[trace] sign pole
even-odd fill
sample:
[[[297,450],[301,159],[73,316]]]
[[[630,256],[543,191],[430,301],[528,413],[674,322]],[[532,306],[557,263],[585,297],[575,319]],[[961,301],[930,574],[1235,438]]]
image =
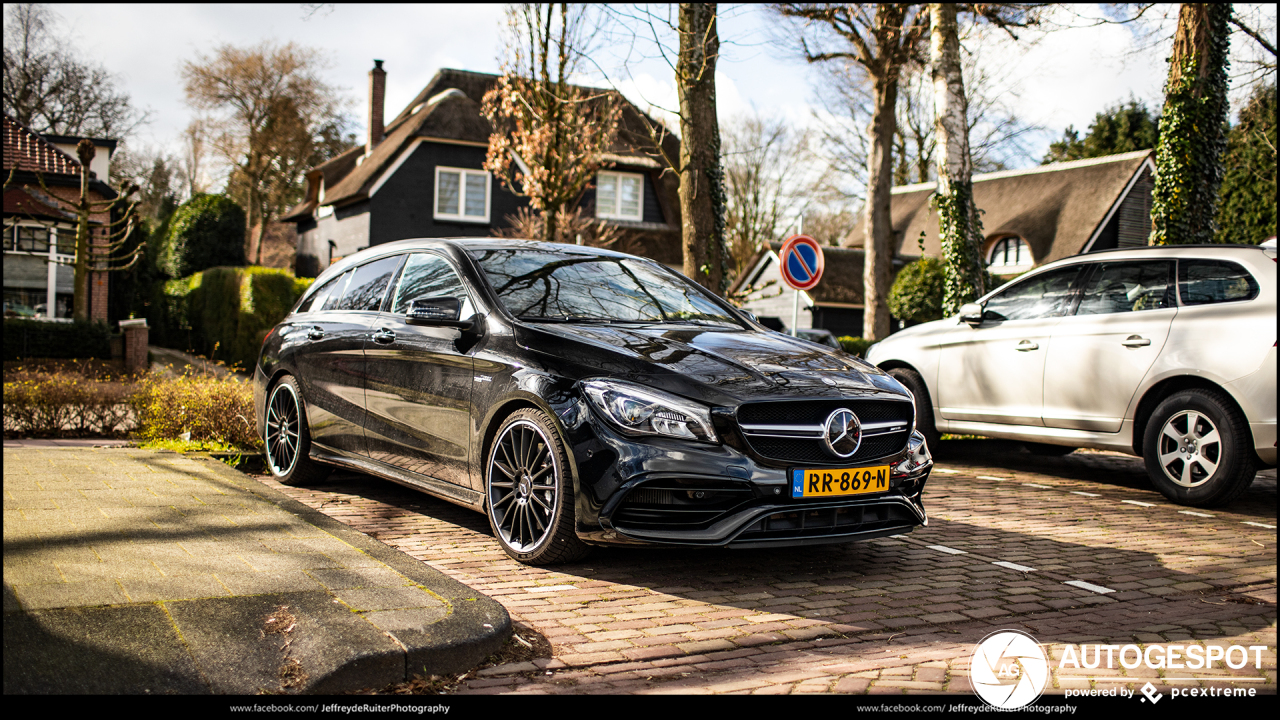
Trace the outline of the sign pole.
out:
[[[798,332],[798,319],[800,302],[799,300],[800,290],[793,290],[793,313],[791,327],[791,336],[797,336]]]

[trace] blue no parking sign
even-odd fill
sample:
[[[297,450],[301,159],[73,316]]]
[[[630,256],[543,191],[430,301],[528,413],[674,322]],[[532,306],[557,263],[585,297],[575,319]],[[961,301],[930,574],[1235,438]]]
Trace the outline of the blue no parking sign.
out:
[[[779,253],[780,267],[783,280],[790,287],[798,291],[806,291],[816,286],[821,278],[824,267],[824,259],[821,247],[817,241],[807,235],[796,235],[785,241]]]

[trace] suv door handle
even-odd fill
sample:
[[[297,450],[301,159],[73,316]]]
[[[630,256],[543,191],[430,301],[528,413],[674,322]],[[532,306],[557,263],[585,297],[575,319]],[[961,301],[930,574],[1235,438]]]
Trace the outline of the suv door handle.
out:
[[[324,333],[323,329],[318,326],[314,326],[307,331],[307,339],[316,340],[323,338],[325,333]]]
[[[1124,346],[1134,348],[1144,346],[1148,346],[1152,343],[1150,339],[1142,337],[1139,335],[1132,335],[1120,343]]]
[[[383,328],[373,334],[372,338],[376,343],[386,344],[394,342],[396,338],[395,333],[388,329]]]
[[[1038,349],[1038,344],[1029,340],[1023,340],[1016,346],[1016,350],[1024,352]]]

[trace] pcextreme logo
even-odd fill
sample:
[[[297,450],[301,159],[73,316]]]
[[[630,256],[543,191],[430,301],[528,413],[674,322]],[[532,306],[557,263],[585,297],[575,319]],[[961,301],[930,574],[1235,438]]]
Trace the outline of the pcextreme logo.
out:
[[[1024,707],[1040,697],[1049,679],[1049,665],[1045,654],[1037,641],[1029,635],[1016,630],[1001,630],[987,636],[975,647],[970,664],[970,678],[976,693],[983,701],[996,708],[1008,710]]]

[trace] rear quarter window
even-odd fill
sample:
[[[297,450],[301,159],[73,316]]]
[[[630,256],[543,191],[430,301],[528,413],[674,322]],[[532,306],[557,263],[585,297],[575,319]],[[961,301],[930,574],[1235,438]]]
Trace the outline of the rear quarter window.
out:
[[[1178,261],[1178,290],[1181,303],[1186,306],[1211,304],[1251,300],[1259,294],[1259,284],[1242,265],[1229,261],[1191,259]]]

